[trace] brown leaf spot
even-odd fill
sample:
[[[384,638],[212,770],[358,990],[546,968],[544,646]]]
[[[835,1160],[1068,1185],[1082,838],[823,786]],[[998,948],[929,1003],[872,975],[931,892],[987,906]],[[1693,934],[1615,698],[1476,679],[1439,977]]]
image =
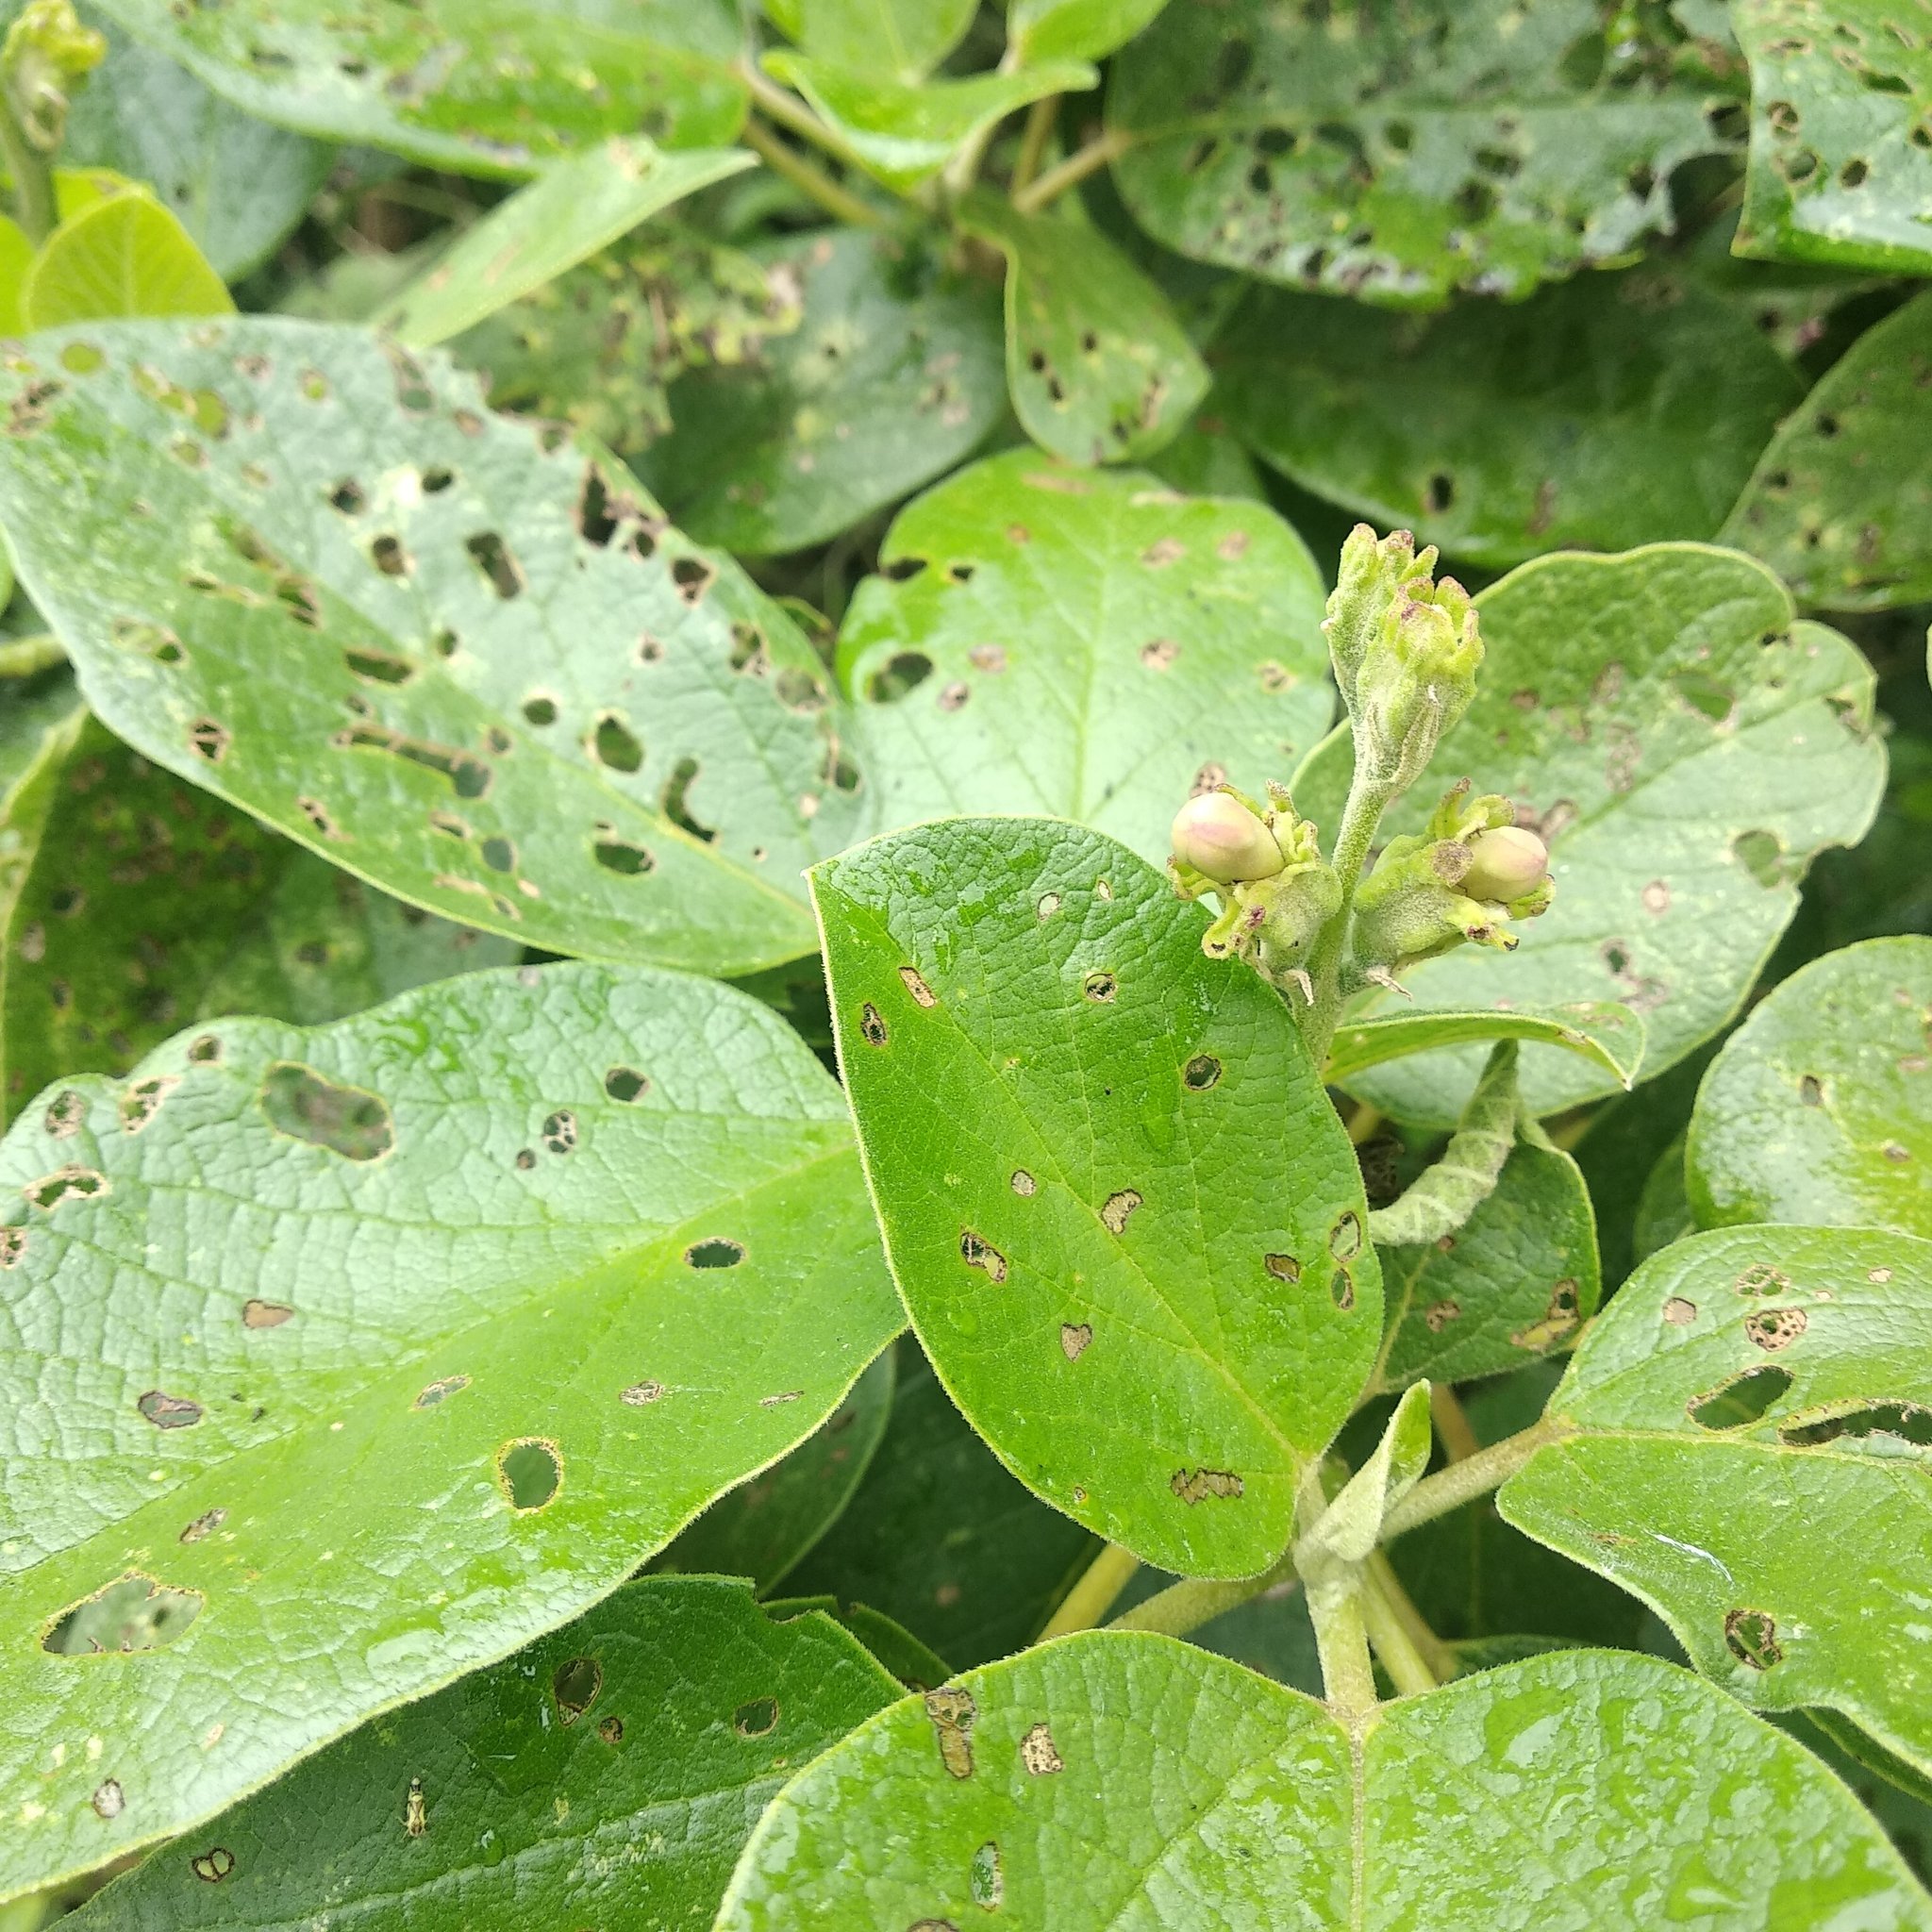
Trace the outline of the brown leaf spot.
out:
[[[1734,1291],[1741,1295],[1765,1296],[1781,1293],[1791,1289],[1790,1277],[1769,1263],[1756,1263],[1744,1270],[1733,1282]]]
[[[1768,1352],[1781,1351],[1806,1331],[1809,1320],[1806,1311],[1799,1307],[1754,1310],[1744,1318],[1745,1333],[1757,1346]]]
[[[1783,1651],[1777,1640],[1775,1619],[1768,1612],[1747,1608],[1737,1608],[1726,1613],[1724,1625],[1726,1645],[1735,1657],[1749,1668],[1759,1671],[1768,1670],[1782,1660]]]
[[[1302,1273],[1301,1263],[1297,1257],[1289,1253],[1271,1253],[1264,1255],[1264,1270],[1274,1279],[1291,1285],[1299,1282]]]
[[[185,1545],[201,1541],[222,1526],[227,1517],[228,1511],[223,1507],[213,1507],[199,1516],[185,1526],[179,1534],[177,1541]]]
[[[1691,1324],[1696,1320],[1697,1310],[1694,1304],[1682,1296],[1672,1296],[1663,1304],[1662,1314],[1664,1321],[1670,1324],[1683,1326]]]
[[[1021,1741],[1020,1750],[1022,1764],[1030,1776],[1056,1774],[1064,1770],[1064,1762],[1057,1748],[1047,1722],[1040,1722],[1031,1726]]]
[[[974,1766],[971,1734],[976,1716],[976,1704],[971,1693],[958,1687],[945,1687],[924,1693],[924,1709],[934,1726],[941,1760],[947,1772],[958,1780],[972,1776]]]
[[[1139,654],[1141,663],[1148,669],[1158,672],[1165,672],[1179,656],[1180,645],[1174,640],[1162,638],[1151,641],[1141,647]]]
[[[1005,1284],[1008,1274],[1008,1264],[1004,1256],[972,1229],[962,1228],[959,1239],[959,1253],[966,1265],[983,1270],[995,1285]]]
[[[1014,1193],[1023,1197],[1032,1197],[1037,1191],[1037,1180],[1030,1172],[1024,1169],[1015,1169],[1011,1176],[1010,1184]]]
[[[1242,1497],[1244,1488],[1242,1479],[1234,1473],[1203,1468],[1191,1472],[1184,1468],[1175,1472],[1169,1482],[1172,1492],[1190,1507],[1209,1497],[1227,1500]]]
[[[138,1134],[154,1119],[168,1095],[179,1083],[179,1075],[158,1075],[137,1082],[125,1091],[119,1101],[118,1111],[122,1129],[128,1134]]]
[[[877,1048],[885,1047],[890,1037],[888,1025],[874,1006],[868,1002],[862,1006],[860,1019],[860,1032],[867,1043]]]
[[[1060,1327],[1059,1336],[1062,1351],[1069,1362],[1075,1361],[1091,1343],[1092,1337],[1091,1324],[1063,1323]]]
[[[936,998],[919,972],[908,964],[898,969],[900,978],[918,1005],[925,1008],[932,1008],[936,1004]]]
[[[424,1410],[436,1407],[449,1396],[470,1386],[471,1378],[466,1374],[456,1374],[433,1381],[419,1391],[411,1406],[416,1409]]]
[[[1432,1333],[1438,1333],[1459,1317],[1461,1311],[1458,1303],[1452,1299],[1444,1299],[1434,1304],[1425,1310],[1424,1318],[1425,1325]]]
[[[235,1864],[234,1856],[225,1847],[214,1846],[208,1851],[191,1857],[191,1868],[197,1878],[211,1883],[222,1881],[233,1871]]]
[[[1185,546],[1173,537],[1165,537],[1158,540],[1141,554],[1141,564],[1153,569],[1166,568],[1185,557]]]
[[[1109,1195],[1100,1210],[1103,1224],[1109,1232],[1117,1236],[1123,1232],[1129,1218],[1138,1207],[1142,1204],[1143,1197],[1137,1190],[1128,1189],[1119,1191]]]
[[[260,1299],[251,1298],[244,1303],[242,1313],[244,1326],[250,1329],[270,1329],[280,1326],[291,1319],[295,1311],[291,1307],[268,1302]]]
[[[625,1388],[620,1394],[620,1400],[626,1406],[637,1407],[646,1407],[658,1401],[665,1392],[664,1385],[655,1380],[648,1379]]]
[[[1668,911],[1671,902],[1671,892],[1668,883],[1661,879],[1653,879],[1642,889],[1641,901],[1646,911],[1655,916],[1660,916]]]
[[[119,1816],[125,1807],[125,1796],[122,1786],[117,1780],[110,1778],[102,1783],[93,1792],[91,1801],[92,1807],[102,1820],[111,1820]]]
[[[86,1102],[79,1093],[70,1089],[60,1092],[46,1110],[43,1121],[44,1131],[53,1139],[66,1139],[76,1135],[85,1122],[87,1110]]]

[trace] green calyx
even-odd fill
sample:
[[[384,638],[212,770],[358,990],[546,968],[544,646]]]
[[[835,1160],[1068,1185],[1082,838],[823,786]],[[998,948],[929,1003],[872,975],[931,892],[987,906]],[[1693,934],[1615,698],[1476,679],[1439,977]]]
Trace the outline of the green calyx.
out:
[[[60,147],[73,90],[106,57],[107,42],[100,33],[82,25],[70,0],[30,0],[8,31],[0,59],[6,92],[27,140],[42,154],[52,154]]]

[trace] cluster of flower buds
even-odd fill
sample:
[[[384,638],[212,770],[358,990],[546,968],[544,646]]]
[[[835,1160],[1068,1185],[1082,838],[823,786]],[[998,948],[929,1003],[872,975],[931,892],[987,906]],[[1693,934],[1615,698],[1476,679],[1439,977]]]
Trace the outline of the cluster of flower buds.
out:
[[[1399,792],[1419,777],[1442,735],[1460,718],[1471,701],[1483,653],[1476,613],[1466,591],[1453,577],[1432,578],[1438,553],[1432,546],[1417,554],[1411,533],[1399,530],[1379,541],[1368,525],[1357,525],[1342,546],[1338,581],[1324,625],[1337,676],[1353,724],[1357,763],[1378,786]]]
[[[1422,834],[1392,839],[1357,890],[1351,938],[1352,961],[1359,980],[1388,983],[1409,965],[1467,941],[1511,951],[1519,941],[1507,922],[1534,917],[1547,908],[1554,893],[1543,840],[1515,824],[1512,801],[1494,793],[1471,799],[1466,778],[1445,794]]]
[[[29,0],[12,23],[0,48],[0,86],[4,86],[9,105],[29,143],[43,154],[54,154],[61,144],[70,100],[75,89],[107,55],[106,38],[81,23],[70,0]]]
[[[1173,821],[1170,870],[1180,896],[1191,899],[1210,891],[1219,896],[1223,908],[1203,938],[1203,948],[1210,957],[1242,957],[1276,986],[1293,982],[1311,998],[1303,962],[1316,936],[1340,908],[1342,890],[1334,871],[1322,858],[1316,827],[1296,814],[1287,791],[1271,783],[1267,807],[1224,785],[1190,798]]]

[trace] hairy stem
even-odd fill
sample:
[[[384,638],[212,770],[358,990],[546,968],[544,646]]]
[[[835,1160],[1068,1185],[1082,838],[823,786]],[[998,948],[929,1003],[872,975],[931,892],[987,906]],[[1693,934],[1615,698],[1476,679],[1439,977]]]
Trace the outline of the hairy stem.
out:
[[[772,169],[840,220],[858,225],[881,226],[885,217],[783,142],[774,132],[754,118],[747,120],[741,137]]]
[[[1413,1641],[1407,1628],[1384,1592],[1374,1567],[1365,1567],[1359,1599],[1362,1618],[1370,1645],[1401,1695],[1418,1695],[1438,1688],[1441,1680]]]
[[[1405,1631],[1408,1641],[1438,1682],[1445,1682],[1457,1674],[1457,1661],[1453,1647],[1438,1637],[1403,1586],[1385,1551],[1377,1549],[1368,1559],[1367,1568],[1373,1587]]]
[[[1295,1574],[1291,1557],[1284,1556],[1269,1570],[1254,1577],[1234,1580],[1189,1579],[1171,1586],[1117,1617],[1107,1626],[1112,1629],[1153,1631],[1175,1637],[1184,1636],[1259,1595],[1293,1587]]]
[[[1482,1444],[1460,1401],[1449,1384],[1432,1382],[1430,1386],[1431,1415],[1437,1440],[1450,1463],[1462,1461],[1479,1453]]]
[[[1340,1016],[1341,994],[1340,977],[1356,893],[1380,818],[1395,794],[1392,785],[1370,778],[1360,765],[1357,765],[1330,861],[1341,886],[1341,904],[1315,941],[1307,966],[1314,990],[1313,1004],[1300,1015],[1302,1030],[1317,1066],[1324,1062]]]
[[[1479,1451],[1423,1479],[1394,1506],[1383,1522],[1381,1541],[1389,1541],[1493,1490],[1523,1466],[1541,1448],[1569,1433],[1569,1427],[1546,1416],[1531,1427]]]
[[[1061,95],[1047,95],[1035,102],[1029,109],[1010,180],[1009,192],[1016,198],[1035,178],[1058,117]]]
[[[1117,1544],[1108,1543],[1076,1581],[1040,1634],[1040,1641],[1097,1626],[1140,1567],[1140,1559]]]
[[[1038,213],[1069,189],[1127,151],[1134,143],[1134,138],[1121,129],[1106,131],[1071,156],[1012,194],[1012,205],[1022,214]]]

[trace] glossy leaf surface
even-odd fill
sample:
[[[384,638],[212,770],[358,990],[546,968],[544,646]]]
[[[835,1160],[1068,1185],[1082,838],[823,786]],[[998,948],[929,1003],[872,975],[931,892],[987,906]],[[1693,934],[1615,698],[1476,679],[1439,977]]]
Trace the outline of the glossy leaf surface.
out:
[[[327,1029],[238,1020],[175,1037],[120,1084],[91,1075],[47,1091],[5,1141],[8,1431],[3,1451],[0,1707],[12,1711],[0,1778],[35,1797],[0,1851],[0,1893],[30,1888],[192,1824],[369,1714],[426,1692],[583,1611],[719,1493],[811,1434],[898,1324],[838,1089],[784,1024],[743,994],[683,976],[567,965],[452,979]]]
[[[1932,1239],[1932,937],[1874,940],[1814,960],[1774,990],[1725,1043],[1704,1080],[1690,1124],[1687,1166],[1690,1206],[1702,1226],[1765,1222],[1881,1227]]]
[[[1857,1230],[1753,1226],[1693,1236],[1651,1257],[1625,1284],[1584,1341],[1549,1410],[1565,1433],[1506,1484],[1498,1502],[1509,1522],[1639,1595],[1661,1614],[1697,1666],[1747,1703],[1777,1711],[1822,1705],[1845,1716],[1924,1774],[1932,1764],[1932,1655],[1923,1639],[1923,1605],[1932,1583],[1932,1245],[1902,1235]]]
[[[1191,1574],[1241,1575],[1265,1569],[1287,1544],[1298,1475],[1341,1424],[1369,1373],[1379,1338],[1380,1292],[1357,1166],[1285,1006],[1250,970],[1201,955],[1206,912],[1175,900],[1166,877],[1105,836],[1051,820],[949,821],[876,840],[814,870],[841,1059],[892,1268],[917,1331],[950,1393],[1015,1474],[1057,1507],[1161,1567]]]

